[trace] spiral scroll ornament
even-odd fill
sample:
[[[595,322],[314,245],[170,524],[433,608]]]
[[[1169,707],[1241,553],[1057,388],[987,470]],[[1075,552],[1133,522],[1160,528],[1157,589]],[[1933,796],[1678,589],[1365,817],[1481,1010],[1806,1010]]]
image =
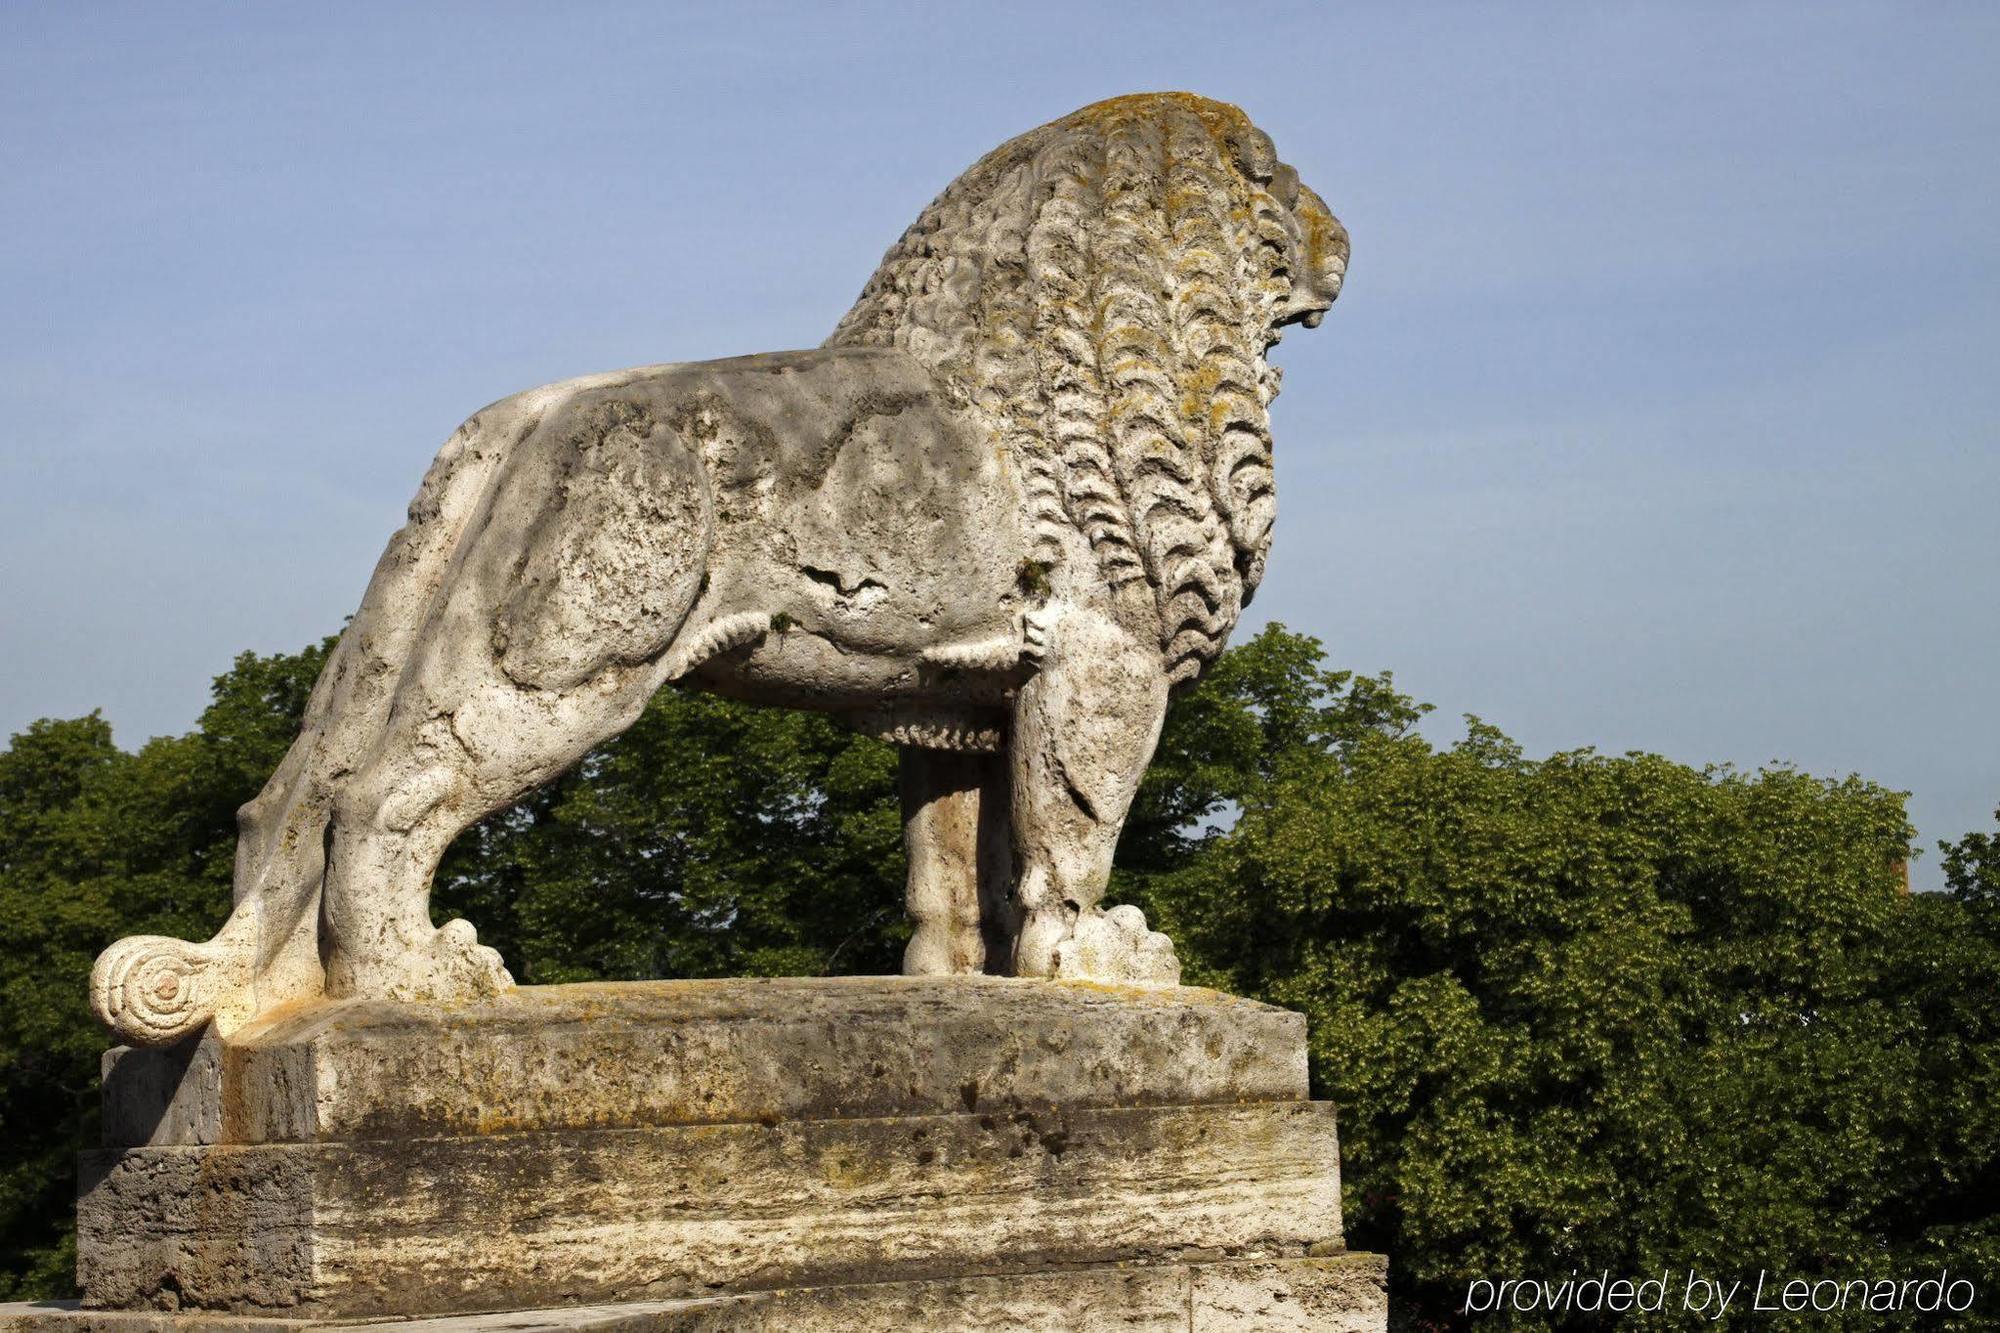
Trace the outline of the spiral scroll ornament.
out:
[[[161,936],[132,936],[116,942],[99,957],[93,969],[90,987],[91,1002],[99,1020],[132,1045],[159,1046],[170,1044],[204,1027],[214,1015],[210,973],[216,962],[210,947]]]

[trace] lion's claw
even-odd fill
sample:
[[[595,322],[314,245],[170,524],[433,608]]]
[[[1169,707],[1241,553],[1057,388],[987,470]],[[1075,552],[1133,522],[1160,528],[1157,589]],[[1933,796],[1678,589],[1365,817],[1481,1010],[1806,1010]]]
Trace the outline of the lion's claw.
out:
[[[1033,666],[1039,666],[1045,657],[1049,640],[1049,631],[1054,616],[1045,608],[1034,608],[1023,611],[1021,618],[1021,633],[1020,662]]]

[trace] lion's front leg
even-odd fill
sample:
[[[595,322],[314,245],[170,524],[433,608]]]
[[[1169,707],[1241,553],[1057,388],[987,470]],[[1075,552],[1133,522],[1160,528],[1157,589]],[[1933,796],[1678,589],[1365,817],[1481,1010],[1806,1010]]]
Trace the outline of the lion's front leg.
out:
[[[1166,936],[1149,930],[1136,907],[1101,910],[1119,834],[1158,740],[1168,698],[1168,678],[1159,649],[1095,609],[1052,608],[1045,660],[1019,694],[1010,741],[1014,843],[1020,871],[1015,896],[1022,917],[1013,960],[1017,975],[1168,984],[1177,984],[1180,967]]]

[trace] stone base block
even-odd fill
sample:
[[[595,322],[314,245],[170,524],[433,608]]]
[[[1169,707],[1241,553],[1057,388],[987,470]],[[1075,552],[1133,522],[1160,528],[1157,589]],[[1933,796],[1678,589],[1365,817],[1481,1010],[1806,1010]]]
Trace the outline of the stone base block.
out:
[[[353,1316],[509,1309],[552,1303],[611,1301],[1131,1259],[1171,1259],[1185,1251],[1280,1254],[1340,1236],[1334,1119],[1324,1103],[1169,1108],[1067,1108],[1053,1111],[515,1134],[402,1141],[132,1149],[89,1155],[79,1218],[80,1280],[92,1305],[126,1308],[172,1304],[245,1313],[292,1309]]]
[[[239,1031],[227,1042],[197,1042],[165,1050],[113,1049],[103,1069],[105,1147],[407,1139],[533,1131],[853,1118],[1085,1106],[1159,1106],[1304,1100],[1308,1094],[1304,1020],[1296,1013],[1199,988],[1114,986],[987,977],[854,977],[612,983],[519,988],[491,1000],[446,1007],[368,1001],[322,1004]]]
[[[83,1157],[78,1270],[86,1305],[64,1327],[293,1327],[487,1313],[608,1308],[603,1325],[510,1315],[492,1327],[717,1328],[1320,1327],[1281,1320],[1353,1295],[1356,1258],[1309,1259],[1341,1244],[1338,1151],[1332,1107],[1308,1100],[1300,1016],[1203,990],[968,978],[673,983],[531,988],[472,1006],[327,1003],[175,1051],[114,1051],[105,1064],[106,1149]]]
[[[1037,1272],[786,1289],[704,1298],[582,1306],[409,1320],[349,1321],[87,1310],[58,1304],[0,1306],[0,1329],[28,1333],[272,1333],[308,1329],[391,1329],[407,1333],[527,1333],[531,1330],[600,1333],[859,1333],[863,1330],[1066,1330],[1073,1333],[1378,1333],[1386,1327],[1386,1262],[1378,1255],[1340,1253],[1325,1256],[1152,1265],[1107,1265]]]

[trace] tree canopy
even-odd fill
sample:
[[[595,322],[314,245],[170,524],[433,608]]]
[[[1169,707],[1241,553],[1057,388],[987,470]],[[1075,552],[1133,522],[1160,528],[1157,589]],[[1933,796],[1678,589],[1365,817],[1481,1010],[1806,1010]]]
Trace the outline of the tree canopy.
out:
[[[1349,1244],[1390,1254],[1398,1323],[1452,1327],[1470,1277],[1680,1271],[1902,1276],[1937,1269],[2000,1275],[2000,836],[1976,832],[1944,850],[1948,894],[1907,895],[1901,869],[1911,838],[1900,795],[1858,779],[1690,767],[1655,756],[1572,752],[1536,759],[1478,718],[1456,745],[1434,745],[1416,726],[1427,710],[1380,677],[1331,670],[1318,642],[1274,626],[1229,653],[1175,706],[1120,848],[1112,899],[1136,901],[1178,942],[1189,979],[1304,1011],[1316,1092],[1339,1105]],[[548,787],[467,832],[440,870],[436,914],[469,916],[523,981],[893,972],[905,933],[894,751],[825,719],[667,690],[632,729]],[[0,755],[0,1133],[0,1296],[57,1295],[69,1286],[75,1151],[94,1140],[98,1034],[87,1013],[84,982],[96,951],[123,933],[210,934],[227,909],[236,806],[255,792],[288,745],[329,643],[292,655],[239,657],[193,732],[121,751],[101,716],[34,723]]]

